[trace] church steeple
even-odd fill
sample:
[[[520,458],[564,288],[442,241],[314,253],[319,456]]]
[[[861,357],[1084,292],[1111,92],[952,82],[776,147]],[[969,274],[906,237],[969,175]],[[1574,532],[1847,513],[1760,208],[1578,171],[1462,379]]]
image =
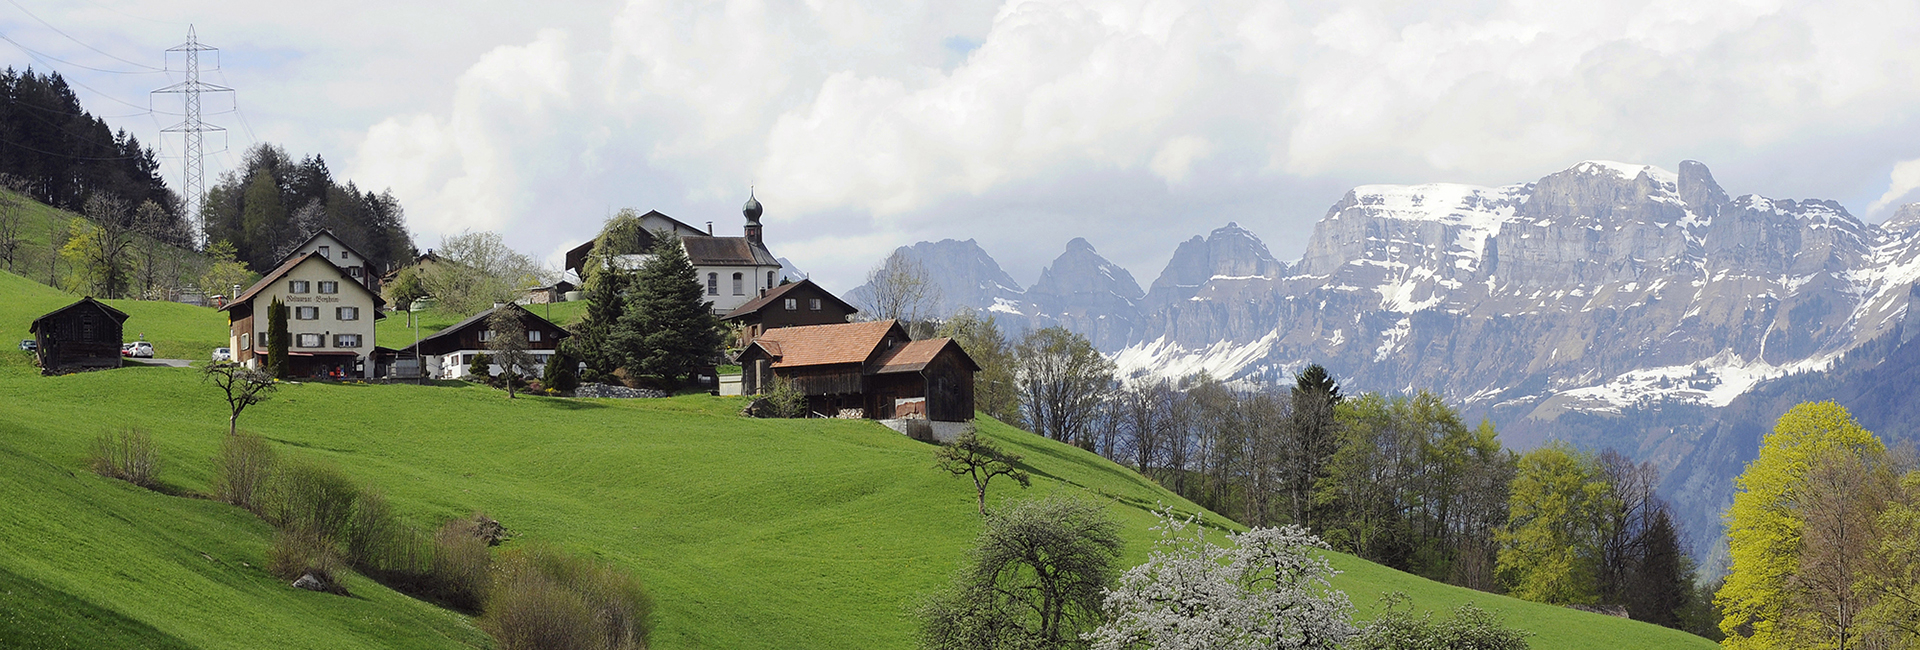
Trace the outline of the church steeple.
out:
[[[745,237],[754,245],[764,245],[762,239],[762,226],[759,220],[763,212],[763,208],[754,195],[752,188],[750,188],[750,197],[743,207],[743,214],[747,220],[744,230]]]

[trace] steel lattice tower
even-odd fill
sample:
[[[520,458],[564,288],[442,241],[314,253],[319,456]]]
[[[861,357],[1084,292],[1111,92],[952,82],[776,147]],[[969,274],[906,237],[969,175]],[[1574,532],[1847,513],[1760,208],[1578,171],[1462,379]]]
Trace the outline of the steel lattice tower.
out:
[[[179,52],[185,55],[185,81],[152,91],[153,94],[182,94],[184,101],[183,122],[163,129],[163,133],[182,133],[184,142],[182,206],[189,223],[197,223],[204,192],[203,173],[203,133],[226,131],[223,127],[203,122],[201,115],[201,92],[233,92],[232,88],[206,83],[200,80],[200,53],[219,49],[198,42],[194,28],[190,25],[186,43],[167,49],[168,53]]]

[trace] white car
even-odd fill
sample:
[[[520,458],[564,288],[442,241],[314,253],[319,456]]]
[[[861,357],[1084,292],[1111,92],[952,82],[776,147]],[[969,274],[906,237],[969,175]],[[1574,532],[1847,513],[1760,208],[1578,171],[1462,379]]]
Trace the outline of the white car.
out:
[[[232,356],[230,348],[224,347],[214,348],[211,354],[211,361],[216,362],[232,362]]]
[[[128,356],[139,358],[153,358],[154,354],[153,347],[149,342],[143,341],[139,341],[127,344]]]

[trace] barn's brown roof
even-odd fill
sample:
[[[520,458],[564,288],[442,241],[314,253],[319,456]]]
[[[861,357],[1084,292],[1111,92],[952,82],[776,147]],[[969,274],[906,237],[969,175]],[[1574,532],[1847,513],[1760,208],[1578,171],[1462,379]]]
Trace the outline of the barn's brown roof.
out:
[[[901,341],[908,338],[895,320],[789,327],[769,331],[756,338],[749,348],[759,347],[773,358],[772,366],[778,368],[821,365],[850,364],[865,364],[876,353],[889,334],[896,334]]]
[[[681,241],[692,264],[703,266],[780,266],[778,262],[764,246],[757,245],[745,237],[682,236]]]
[[[799,281],[781,285],[769,290],[764,294],[744,304],[723,316],[721,320],[732,320],[753,314],[783,297],[787,293],[800,288],[804,285],[814,287],[827,297],[839,305],[849,314],[858,313],[859,310],[838,297],[815,284],[809,279],[803,279]]]
[[[917,372],[923,369],[950,346],[958,353],[975,372],[980,368],[952,339],[943,337],[909,342],[896,348],[878,362],[871,374],[881,374],[905,372]]]
[[[552,323],[546,319],[515,303],[508,303],[502,306],[487,309],[421,339],[407,349],[424,350],[426,354],[443,354],[460,348],[458,338],[461,332],[478,324],[485,328],[485,320],[498,310],[511,308],[519,312],[522,323],[530,328],[544,326],[543,330],[552,330],[556,339],[571,336],[571,332]]]

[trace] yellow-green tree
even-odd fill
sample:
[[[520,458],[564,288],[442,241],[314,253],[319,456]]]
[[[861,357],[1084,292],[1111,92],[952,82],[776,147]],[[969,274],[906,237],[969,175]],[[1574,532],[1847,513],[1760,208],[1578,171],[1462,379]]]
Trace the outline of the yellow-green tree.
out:
[[[1495,572],[1514,597],[1551,604],[1594,604],[1598,599],[1596,576],[1598,546],[1597,522],[1610,490],[1593,459],[1560,442],[1531,451],[1520,459],[1517,473],[1511,485],[1508,526],[1495,534],[1500,547]]]
[[[1884,455],[1884,446],[1873,434],[1857,424],[1846,410],[1834,402],[1801,403],[1783,415],[1764,441],[1757,457],[1736,480],[1736,495],[1726,514],[1731,565],[1726,582],[1714,598],[1724,615],[1719,628],[1727,635],[1722,646],[1732,649],[1749,650],[1796,647],[1791,591],[1793,579],[1800,568],[1805,519],[1794,507],[1803,500],[1807,476],[1816,463],[1829,454]]]
[[[1877,543],[1871,551],[1871,562],[1855,586],[1857,590],[1873,598],[1874,602],[1860,615],[1867,632],[1894,648],[1920,648],[1920,471],[1911,471],[1902,480],[1900,490],[1879,514],[1876,531]]]

